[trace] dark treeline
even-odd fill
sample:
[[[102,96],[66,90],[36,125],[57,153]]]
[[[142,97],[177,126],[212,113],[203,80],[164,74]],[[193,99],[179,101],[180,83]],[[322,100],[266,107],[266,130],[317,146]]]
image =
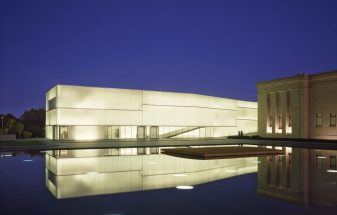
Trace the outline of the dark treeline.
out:
[[[1,131],[0,132],[6,134],[16,134],[17,138],[44,138],[45,136],[45,109],[41,108],[39,109],[31,109],[27,111],[26,111],[18,118],[17,118],[13,115],[9,113],[7,114],[2,114],[1,117],[3,117],[3,127],[1,127]]]

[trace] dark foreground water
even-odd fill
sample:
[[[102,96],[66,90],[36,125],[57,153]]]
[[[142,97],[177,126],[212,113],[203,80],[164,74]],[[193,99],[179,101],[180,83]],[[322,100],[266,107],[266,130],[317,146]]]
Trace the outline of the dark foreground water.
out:
[[[0,158],[0,214],[122,214],[238,214],[326,214],[337,215],[337,190],[336,185],[337,175],[334,171],[333,159],[337,152],[329,150],[296,150],[286,151],[284,156],[278,156],[258,158],[247,158],[225,159],[207,161],[179,158],[158,154],[159,149],[146,150],[128,149],[121,150],[115,149],[89,150],[58,150],[32,155],[25,153],[3,153]],[[177,189],[182,187],[191,189]]]

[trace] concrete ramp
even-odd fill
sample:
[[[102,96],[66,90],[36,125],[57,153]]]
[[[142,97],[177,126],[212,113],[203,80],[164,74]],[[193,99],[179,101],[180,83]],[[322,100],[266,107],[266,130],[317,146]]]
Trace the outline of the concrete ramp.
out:
[[[159,138],[169,138],[180,135],[181,134],[185,133],[198,129],[203,128],[201,127],[188,127],[179,129],[169,132],[165,133],[160,135]]]

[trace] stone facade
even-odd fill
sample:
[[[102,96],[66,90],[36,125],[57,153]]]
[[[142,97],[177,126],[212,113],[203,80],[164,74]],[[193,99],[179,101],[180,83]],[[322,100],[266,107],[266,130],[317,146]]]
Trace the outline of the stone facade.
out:
[[[263,137],[307,138],[320,139],[337,139],[336,115],[337,111],[337,71],[329,72],[311,75],[301,74],[292,77],[257,83],[258,95],[258,134]]]

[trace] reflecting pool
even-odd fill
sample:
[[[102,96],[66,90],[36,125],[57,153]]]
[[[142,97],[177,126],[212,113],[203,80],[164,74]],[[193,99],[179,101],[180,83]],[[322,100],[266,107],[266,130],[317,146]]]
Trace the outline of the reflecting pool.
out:
[[[2,153],[0,159],[0,214],[7,214],[223,214],[227,213],[232,214],[337,214],[337,180],[336,161],[337,151],[331,150],[280,148],[283,154],[275,156],[245,157],[226,159],[202,160],[181,158],[162,154],[161,148],[120,148],[69,150],[56,150],[41,152],[31,152]]]

